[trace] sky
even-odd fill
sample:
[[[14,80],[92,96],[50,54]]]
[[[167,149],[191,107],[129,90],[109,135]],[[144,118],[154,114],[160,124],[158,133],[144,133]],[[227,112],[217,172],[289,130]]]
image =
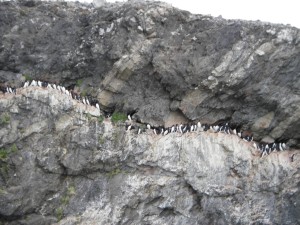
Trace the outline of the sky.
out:
[[[164,2],[167,2],[178,8],[189,11],[195,14],[209,14],[216,17],[221,15],[224,19],[230,19],[259,20],[265,22],[279,23],[286,24],[300,28],[300,0],[164,0]],[[91,2],[94,0],[79,0],[85,2]],[[115,0],[107,0],[107,2],[115,2]],[[118,0],[121,2],[127,0]]]

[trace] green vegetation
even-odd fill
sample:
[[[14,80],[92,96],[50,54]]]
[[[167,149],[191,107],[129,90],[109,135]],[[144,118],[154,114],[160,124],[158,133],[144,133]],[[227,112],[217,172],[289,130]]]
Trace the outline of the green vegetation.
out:
[[[70,186],[69,188],[68,186],[68,195],[71,195],[69,196],[74,195],[76,194],[75,187],[74,186]]]
[[[102,134],[100,135],[99,136],[99,140],[98,138],[99,144],[103,145],[105,143],[105,139]]]
[[[5,190],[1,188],[0,189],[0,196],[2,194],[6,194],[7,193],[6,190]]]
[[[117,168],[113,170],[108,173],[108,175],[111,179],[114,175],[115,176],[119,174],[122,173],[121,169]]]
[[[123,122],[124,122],[128,119],[127,118],[126,114],[118,112],[114,112],[112,115],[111,120],[114,124],[120,121]]]
[[[7,113],[3,113],[2,115],[1,113],[0,121],[0,125],[9,124],[10,120],[10,115]]]
[[[56,213],[57,220],[60,221],[63,217],[63,211],[62,207],[58,207],[60,208],[57,208]]]
[[[24,10],[20,10],[20,15],[22,16],[26,16],[27,15],[25,11]]]
[[[87,96],[87,90],[82,90],[84,91],[81,91],[80,95],[84,97]]]
[[[69,204],[69,202],[72,196],[76,194],[76,191],[74,186],[70,186],[69,188],[68,186],[67,193],[61,198],[61,202],[64,206],[65,205]]]
[[[5,162],[1,162],[0,160],[0,174],[4,176],[4,178],[7,174],[8,175],[9,168],[7,163]]]
[[[69,204],[70,197],[67,195],[63,197],[62,196],[61,202],[64,206],[65,205]]]
[[[0,149],[0,160],[4,161],[4,159],[5,161],[10,153],[14,153],[18,151],[18,149],[16,145],[17,144],[13,144],[10,148],[7,149],[3,148]]]
[[[16,145],[17,144],[13,144],[10,148],[10,152],[14,153],[18,151],[18,149]]]
[[[87,113],[86,116],[89,122],[92,118],[91,114]]]
[[[7,157],[9,153],[10,152],[6,149],[1,148],[0,151],[0,160],[6,160]]]
[[[23,76],[24,76],[26,81],[32,81],[33,79],[30,75],[26,74],[23,74]]]
[[[82,85],[83,81],[83,79],[78,79],[76,82],[76,86],[79,87]]]
[[[101,123],[104,121],[104,116],[100,115],[98,118],[98,122]]]

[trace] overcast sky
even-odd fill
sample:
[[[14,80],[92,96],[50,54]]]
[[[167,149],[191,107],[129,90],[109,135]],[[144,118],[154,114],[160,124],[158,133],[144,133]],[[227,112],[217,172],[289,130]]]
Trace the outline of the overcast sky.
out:
[[[163,0],[166,2],[170,3],[175,7],[182,9],[187,10],[193,13],[204,14],[210,14],[213,16],[217,16],[221,15],[223,18],[230,19],[258,20],[267,22],[287,24],[300,28],[300,0],[232,0]],[[81,0],[80,1],[91,2],[94,0]],[[116,2],[113,0],[106,0],[109,2]],[[118,0],[122,2],[124,0]]]

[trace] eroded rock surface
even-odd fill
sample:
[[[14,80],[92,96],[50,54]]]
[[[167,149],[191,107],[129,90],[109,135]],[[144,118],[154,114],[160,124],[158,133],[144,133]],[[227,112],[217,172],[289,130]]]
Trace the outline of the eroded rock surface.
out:
[[[167,124],[172,113],[176,113],[181,116],[181,120],[199,120],[210,123],[226,120],[245,129],[254,128],[256,141],[267,137],[277,141],[288,141],[289,145],[300,147],[300,122],[299,30],[293,27],[266,23],[229,20],[202,15],[195,15],[174,8],[167,4],[156,2],[141,2],[135,1],[126,3],[104,4],[100,7],[70,3],[25,1],[1,3],[0,12],[0,81],[12,84],[20,84],[22,75],[36,79],[59,83],[65,86],[74,86],[80,79],[81,90],[98,97],[103,107],[110,111],[137,112],[135,116],[141,121],[159,125]]]
[[[124,124],[120,123],[113,125],[109,119],[99,122],[99,111],[94,107],[84,105],[57,91],[35,87],[17,90],[17,95],[7,94],[0,98],[1,125],[0,130],[1,165],[0,187],[0,209],[1,221],[8,224],[141,224],[299,224],[300,196],[299,183],[300,155],[297,150],[292,150],[274,153],[262,158],[252,144],[244,141],[236,136],[219,133],[199,132],[185,134],[173,133],[166,136],[156,135],[150,132],[137,135],[135,131],[126,132]]]
[[[253,131],[255,140],[287,142],[291,149],[260,158],[258,152],[252,146],[235,136],[202,132],[183,135],[175,134],[156,136],[150,133],[137,135],[133,132],[125,132],[124,124],[112,124],[109,120],[99,121],[99,111],[94,107],[88,107],[56,92],[36,87],[18,90],[17,95],[0,95],[0,222],[7,224],[174,224],[300,224],[300,151],[300,128],[299,30],[292,27],[258,22],[234,21],[202,15],[194,15],[159,2],[142,2],[134,1],[126,3],[104,4],[100,7],[70,3],[27,1],[0,2],[0,84],[20,87],[25,79],[43,80],[69,87],[75,87],[76,91],[97,97],[103,109],[108,111],[135,112],[134,119],[155,125],[170,125],[184,121],[199,121],[210,124],[226,121],[245,130]]]

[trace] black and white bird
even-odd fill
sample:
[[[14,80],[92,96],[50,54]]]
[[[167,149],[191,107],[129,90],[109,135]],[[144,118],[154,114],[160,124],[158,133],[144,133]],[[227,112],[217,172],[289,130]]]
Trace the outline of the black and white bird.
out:
[[[132,121],[130,114],[129,113],[127,117],[129,121]]]
[[[31,86],[37,86],[37,82],[34,80],[33,79],[30,85]]]
[[[131,124],[126,124],[125,129],[126,127],[126,131],[129,131],[133,128]]]
[[[90,103],[88,97],[86,97],[86,104],[89,105],[90,105]]]
[[[163,133],[164,136],[168,134],[169,132],[167,128]]]
[[[44,81],[42,83],[42,87],[45,88],[47,88],[48,84],[48,82]]]
[[[174,124],[171,128],[171,133],[175,132],[175,127]]]
[[[96,103],[96,107],[100,112],[100,107],[98,103]]]
[[[26,81],[23,86],[23,88],[27,88],[29,85],[29,81]]]

